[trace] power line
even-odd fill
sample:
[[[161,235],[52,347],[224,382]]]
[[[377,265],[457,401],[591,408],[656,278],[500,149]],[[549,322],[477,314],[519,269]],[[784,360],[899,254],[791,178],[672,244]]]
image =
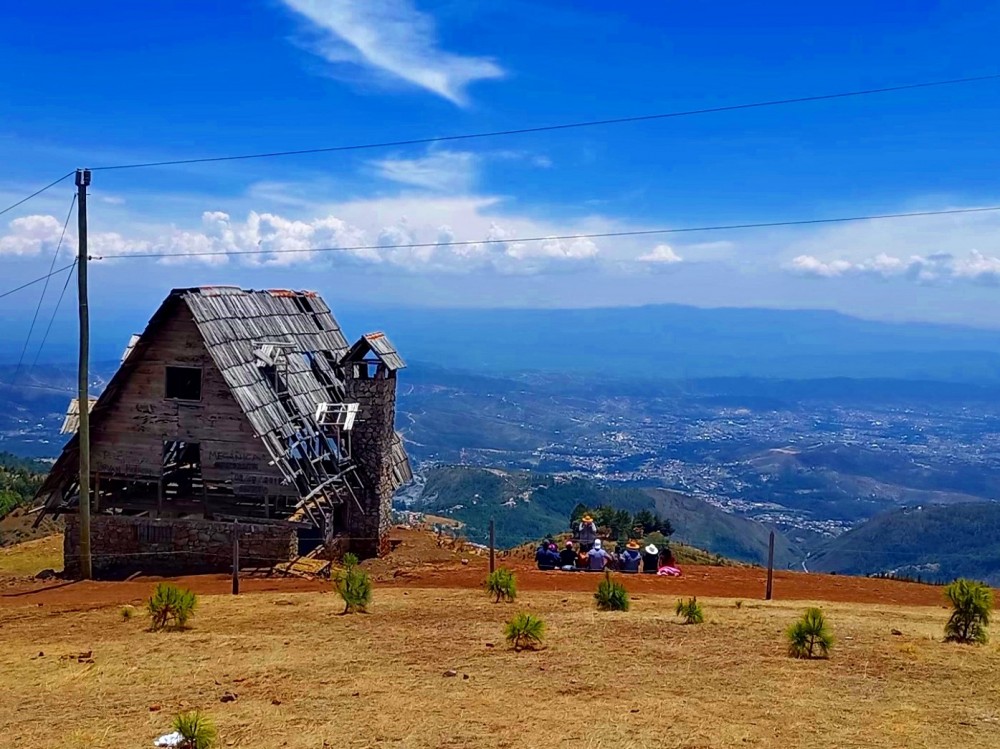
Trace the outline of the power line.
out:
[[[234,155],[171,160],[92,167],[93,171],[118,170],[280,157],[405,146],[478,139],[648,121],[822,101],[994,80],[1000,79],[1000,73],[952,79],[808,96],[654,114],[622,117],[467,134],[459,134],[383,142]]]
[[[55,319],[69,284],[73,277],[73,269],[76,265],[76,259],[70,267],[70,270],[66,277],[64,284],[56,303],[42,339],[36,352],[30,368],[33,371],[37,364],[53,325]]]
[[[77,391],[73,388],[62,388],[58,387],[27,383],[13,384],[15,383],[6,383],[0,386],[19,390],[28,389],[76,395]]]
[[[658,229],[526,237],[521,238],[485,239],[444,242],[428,242],[385,245],[366,245],[296,249],[213,250],[187,253],[141,253],[106,256],[89,256],[92,260],[222,256],[359,251],[368,250],[386,250],[465,246],[477,244],[519,243],[564,240],[613,238],[748,229],[785,227],[935,216],[979,213],[1000,211],[1000,205],[987,207],[866,215],[815,219],[795,220]]]
[[[11,379],[12,384],[15,382],[19,373],[37,321],[39,313],[45,297],[53,269],[58,258],[66,233],[69,221],[72,215],[72,211],[76,201],[76,195],[74,194],[63,225],[61,234],[51,261],[49,270],[50,276],[46,278],[30,325],[29,330],[16,366],[15,371]]]
[[[5,208],[0,211],[0,216],[10,211],[62,182],[75,173],[71,171],[60,177],[54,181],[34,192],[24,198]]]
[[[4,298],[24,289],[41,282],[74,266],[76,261],[55,271],[34,279],[6,292],[0,293],[0,299]]]

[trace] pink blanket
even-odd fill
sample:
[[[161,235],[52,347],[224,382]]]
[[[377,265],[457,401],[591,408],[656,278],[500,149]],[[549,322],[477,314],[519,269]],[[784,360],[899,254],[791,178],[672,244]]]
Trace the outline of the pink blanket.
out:
[[[664,576],[681,576],[681,571],[679,568],[671,566],[663,566],[658,569],[657,575]]]

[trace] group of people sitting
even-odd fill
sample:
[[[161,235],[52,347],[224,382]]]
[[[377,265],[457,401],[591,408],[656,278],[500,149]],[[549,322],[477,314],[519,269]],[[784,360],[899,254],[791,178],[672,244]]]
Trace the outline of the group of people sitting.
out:
[[[570,539],[565,542],[564,548],[560,551],[553,539],[547,538],[538,548],[534,556],[539,570],[586,571],[600,572],[608,569],[628,573],[660,574],[673,576],[681,575],[668,548],[662,552],[652,543],[643,548],[633,539],[624,544],[618,544],[612,553],[606,550],[601,539],[597,537],[597,528],[590,516],[584,516],[577,530],[577,543]]]

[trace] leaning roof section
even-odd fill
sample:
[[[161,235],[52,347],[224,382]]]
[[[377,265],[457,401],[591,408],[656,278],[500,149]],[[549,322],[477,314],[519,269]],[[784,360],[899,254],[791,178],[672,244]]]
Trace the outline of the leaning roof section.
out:
[[[393,371],[405,368],[406,364],[397,351],[395,347],[386,335],[381,332],[372,332],[364,335],[353,345],[345,357],[345,361],[356,362],[363,360],[369,353],[373,353],[389,370]]]

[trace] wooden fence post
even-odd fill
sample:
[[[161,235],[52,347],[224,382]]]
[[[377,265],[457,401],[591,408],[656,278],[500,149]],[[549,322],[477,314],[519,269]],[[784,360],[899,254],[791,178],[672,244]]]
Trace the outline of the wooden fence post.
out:
[[[495,523],[492,517],[489,524],[489,538],[490,560],[490,573],[495,572]]]
[[[238,521],[234,519],[232,529],[232,547],[233,551],[232,572],[232,595],[239,595],[239,553],[239,526]]]
[[[767,573],[766,594],[765,600],[772,600],[773,569],[775,536],[774,531],[771,530],[769,540],[768,567]]]

